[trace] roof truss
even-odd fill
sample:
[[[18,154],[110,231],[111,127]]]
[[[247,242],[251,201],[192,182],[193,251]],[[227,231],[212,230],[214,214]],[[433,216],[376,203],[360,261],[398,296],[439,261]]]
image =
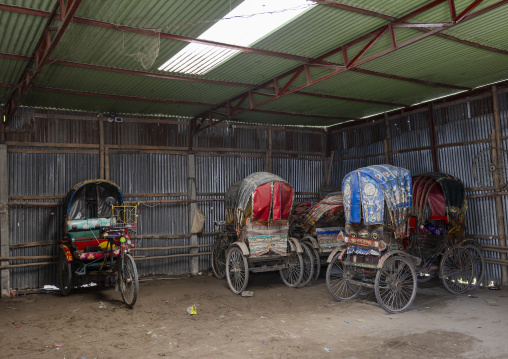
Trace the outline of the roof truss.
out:
[[[3,111],[5,118],[5,122],[9,122],[10,119],[20,105],[23,99],[26,95],[33,82],[49,58],[68,26],[80,4],[82,0],[57,0],[39,39],[24,71],[20,78],[16,87],[7,101]],[[52,27],[51,24],[57,17],[58,10],[60,13],[60,22],[56,28]]]
[[[264,83],[257,88],[235,97],[198,116],[193,120],[196,122],[195,131],[199,131],[224,121],[232,119],[246,112],[262,106],[283,96],[290,94],[344,72],[355,69],[360,65],[410,45],[429,36],[436,34],[478,15],[470,14],[483,0],[473,0],[460,14],[456,15],[453,0],[435,0],[390,23],[334,49],[310,61]],[[447,1],[450,9],[450,22],[435,24],[437,23],[419,24],[433,29],[422,33],[402,43],[398,43],[395,35],[394,28],[401,25],[405,26],[407,21],[426,12]],[[329,74],[314,77],[311,72],[312,67],[321,67],[322,62],[339,53],[343,55],[344,65],[331,68]],[[389,36],[391,41],[390,47],[372,54],[368,58],[363,57],[382,36]],[[253,95],[261,89],[272,84],[272,91],[268,93],[263,91],[264,99],[256,101]],[[354,45],[368,41],[357,54],[350,54],[348,50]],[[209,120],[213,114],[221,114],[223,118],[214,122]],[[481,12],[490,11],[506,1],[502,1]],[[218,111],[223,108],[227,109],[227,113]],[[296,86],[291,86],[296,83],[304,83]]]

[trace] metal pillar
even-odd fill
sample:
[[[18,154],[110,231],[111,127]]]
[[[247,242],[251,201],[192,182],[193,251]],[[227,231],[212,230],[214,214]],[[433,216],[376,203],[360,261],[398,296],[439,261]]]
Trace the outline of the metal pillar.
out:
[[[195,153],[188,153],[188,199],[193,200],[197,200],[196,191],[196,181],[195,158]],[[189,264],[190,270],[191,275],[197,275],[199,271],[199,257],[196,255],[200,249],[196,248],[192,248],[189,250],[189,254],[193,254],[196,256],[191,256]],[[197,202],[191,202],[189,206],[189,233],[191,232],[192,224],[194,216],[195,211],[197,207]],[[197,234],[190,233],[189,244],[192,245],[198,245],[198,241]]]
[[[7,145],[3,144],[0,144],[0,257],[9,257],[9,229],[8,206],[8,168]],[[0,270],[0,281],[1,289],[0,296],[9,296],[10,292],[10,274],[9,269]],[[0,265],[8,265],[9,261],[1,261]]]

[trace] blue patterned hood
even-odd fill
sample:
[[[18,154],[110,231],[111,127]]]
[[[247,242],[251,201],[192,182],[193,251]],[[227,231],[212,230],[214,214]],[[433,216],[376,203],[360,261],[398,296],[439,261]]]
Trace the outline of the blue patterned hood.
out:
[[[364,224],[368,225],[383,224],[385,201],[389,212],[390,220],[393,224],[397,225],[403,221],[408,213],[406,209],[412,206],[412,187],[411,176],[408,170],[385,164],[365,167],[356,170],[346,175],[342,183],[345,211],[346,223],[361,223],[363,213]]]

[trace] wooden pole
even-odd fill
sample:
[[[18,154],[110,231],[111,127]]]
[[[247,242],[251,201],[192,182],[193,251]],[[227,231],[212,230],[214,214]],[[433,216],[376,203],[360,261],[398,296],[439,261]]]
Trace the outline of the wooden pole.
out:
[[[266,165],[265,167],[267,172],[272,172],[272,127],[269,123],[267,132],[268,136],[268,148],[266,152]]]
[[[329,187],[330,185],[331,179],[331,175],[333,167],[334,157],[334,151],[332,151],[330,156],[330,160],[329,164],[327,177],[326,180],[326,185],[324,186]]]
[[[322,156],[321,154],[322,168],[322,174],[323,182],[325,181],[326,173],[326,151],[325,144],[326,128],[321,134],[321,148]]]
[[[497,90],[495,84],[492,88],[492,97],[494,121],[494,129],[492,132],[492,146],[497,148],[492,151],[492,156],[495,163],[499,163],[502,158],[501,148],[502,148],[500,119],[497,98]],[[495,198],[497,217],[499,237],[499,244],[502,248],[506,246],[506,241],[504,219],[504,214],[501,196],[496,196]],[[502,276],[502,285],[508,285],[508,267],[502,266],[501,270]],[[494,187],[499,188],[500,181],[505,181],[502,178],[498,178],[497,174],[494,174]],[[507,257],[506,253],[501,253],[501,261],[506,261]],[[496,192],[501,191],[497,189]],[[502,165],[506,165],[503,162]]]
[[[191,232],[194,215],[197,208],[197,203],[193,201],[197,200],[196,182],[195,153],[190,153],[187,155],[188,161],[188,199],[192,201],[189,205],[189,233]],[[190,249],[189,254],[194,256],[189,260],[190,271],[191,275],[197,275],[199,271],[199,260],[196,255],[200,249],[194,247]],[[197,234],[191,234],[189,239],[189,243],[192,247],[198,245],[198,239]]]
[[[429,128],[430,133],[431,151],[433,167],[433,172],[438,172],[439,170],[438,156],[436,142],[435,127],[434,120],[434,116],[432,103],[429,103],[428,106]]]
[[[9,257],[9,228],[8,205],[8,158],[7,145],[3,144],[0,144],[0,218],[0,257]],[[9,269],[2,269],[0,272],[0,296],[10,296],[10,274]],[[4,267],[4,266],[9,264],[8,261],[1,261],[0,266]]]
[[[101,113],[99,116],[99,165],[100,169],[99,174],[99,178],[104,179],[105,179],[105,163],[104,142],[104,128],[103,117]]]
[[[110,155],[109,150],[110,149],[106,148],[104,153],[104,157],[105,171],[104,175],[106,180],[110,180]]]
[[[392,165],[393,165],[393,155],[392,151],[391,140],[389,124],[388,117],[387,113],[384,114],[385,130],[385,138],[384,142],[385,148],[385,155],[386,163]]]

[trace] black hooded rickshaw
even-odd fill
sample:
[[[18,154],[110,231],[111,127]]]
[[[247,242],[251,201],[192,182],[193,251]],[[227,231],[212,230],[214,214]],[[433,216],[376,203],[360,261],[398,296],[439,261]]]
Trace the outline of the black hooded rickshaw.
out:
[[[60,290],[63,295],[68,295],[73,287],[77,287],[95,280],[103,283],[109,278],[115,278],[117,288],[121,291],[123,301],[128,307],[132,307],[136,301],[139,289],[137,268],[129,249],[135,246],[131,242],[131,235],[136,232],[137,222],[137,206],[126,206],[118,185],[110,181],[98,179],[84,181],[77,184],[69,191],[64,201],[65,211],[63,234],[59,248],[58,255],[59,281]]]
[[[445,288],[452,293],[461,293],[469,289],[476,289],[483,280],[485,269],[485,264],[480,245],[472,239],[465,239],[465,217],[467,209],[467,204],[464,183],[450,174],[431,172],[413,177],[413,215],[410,220],[411,228],[406,245],[407,252],[422,259],[421,263],[417,268],[418,282],[425,282],[437,276],[440,278]]]

